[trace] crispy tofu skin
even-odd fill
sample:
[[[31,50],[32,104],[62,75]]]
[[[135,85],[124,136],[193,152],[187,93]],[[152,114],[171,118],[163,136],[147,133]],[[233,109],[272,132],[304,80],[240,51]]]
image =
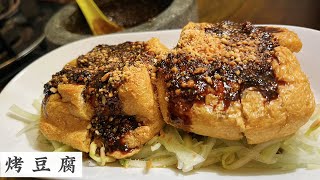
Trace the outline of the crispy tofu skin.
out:
[[[47,139],[61,142],[81,151],[90,152],[90,145],[93,141],[97,146],[96,154],[104,152],[109,156],[119,159],[126,158],[138,153],[143,145],[160,132],[165,123],[195,134],[230,140],[239,140],[245,138],[249,144],[256,144],[291,135],[307,122],[315,108],[315,101],[308,79],[302,71],[298,61],[293,53],[300,51],[302,44],[296,33],[284,28],[270,27],[256,27],[249,23],[235,23],[227,21],[215,24],[201,23],[190,23],[183,28],[177,46],[170,51],[155,38],[145,42],[127,42],[116,45],[100,45],[94,48],[89,52],[66,64],[62,70],[53,75],[51,80],[44,87],[45,97],[43,101],[40,124],[40,130]]]
[[[127,42],[117,45],[100,45],[96,47],[91,51],[70,62],[59,72],[55,74],[52,78],[45,86],[45,90],[46,98],[44,99],[43,108],[40,125],[41,132],[50,140],[55,140],[71,146],[84,152],[88,152],[91,141],[96,143],[98,148],[105,147],[107,155],[111,156],[117,159],[125,158],[137,153],[144,144],[157,134],[162,128],[164,124],[157,100],[157,96],[154,90],[154,80],[156,76],[154,64],[166,54],[167,48],[156,39],[152,39],[147,42]]]
[[[285,28],[275,27],[259,27],[262,28],[267,32],[271,33],[278,41],[280,45],[287,48],[292,52],[298,52],[300,51],[302,47],[302,43],[296,33]]]
[[[283,28],[259,27],[254,27],[249,23],[240,24],[229,22],[216,23],[218,24],[196,23],[190,23],[183,28],[177,47],[171,51],[165,60],[161,63],[157,85],[160,106],[165,122],[179,128],[201,135],[232,140],[238,140],[246,137],[248,144],[256,144],[293,134],[304,124],[308,121],[315,107],[315,101],[308,79],[301,69],[299,63],[293,54],[301,49],[302,44],[297,35],[293,32]]]
[[[137,117],[137,120],[143,122],[144,126],[139,127],[124,136],[124,141],[127,143],[128,147],[138,147],[147,142],[151,138],[159,132],[163,125],[163,121],[156,98],[157,98],[153,92],[153,88],[149,74],[147,68],[144,67],[140,68],[133,67],[129,67],[123,71],[128,72],[128,81],[123,85],[119,89],[119,96],[121,103],[122,101],[123,112],[128,115],[133,115]]]
[[[93,111],[91,107],[86,103],[84,101],[81,94],[85,86],[81,85],[62,84],[58,86],[58,90],[59,94],[54,94],[48,97],[46,101],[46,106],[42,108],[41,118],[40,123],[40,129],[42,133],[47,139],[52,140],[58,141],[71,146],[74,148],[84,152],[89,152],[90,139],[89,132],[87,128],[90,123],[90,120],[93,115]]]

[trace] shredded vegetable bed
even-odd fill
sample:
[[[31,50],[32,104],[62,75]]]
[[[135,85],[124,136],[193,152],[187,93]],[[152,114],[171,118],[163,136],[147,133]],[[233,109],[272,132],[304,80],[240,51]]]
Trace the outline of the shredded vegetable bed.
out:
[[[160,134],[151,139],[141,150],[141,151],[128,159],[122,159],[118,161],[123,167],[138,167],[142,168],[163,167],[169,167],[174,166],[185,172],[215,164],[216,165],[221,165],[223,168],[231,170],[241,168],[241,167],[294,169],[297,168],[307,168],[309,169],[320,168],[320,105],[317,105],[316,109],[313,115],[310,119],[300,130],[290,137],[282,138],[255,145],[248,145],[245,140],[235,141],[231,141],[189,134],[170,126],[166,126],[161,130]],[[14,104],[9,110],[28,124],[16,135],[20,135],[31,129],[38,127],[41,107],[39,101],[36,100],[32,105],[38,110],[38,114],[33,114],[25,111]],[[97,145],[91,142],[89,156],[99,165],[106,165],[106,164],[117,160],[106,155],[104,147],[100,148],[97,152]],[[72,147],[54,141],[50,141],[55,151],[75,151]]]

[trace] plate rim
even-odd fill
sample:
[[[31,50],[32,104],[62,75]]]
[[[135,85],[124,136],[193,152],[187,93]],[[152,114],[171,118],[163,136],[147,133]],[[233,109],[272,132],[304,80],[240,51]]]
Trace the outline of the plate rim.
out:
[[[183,29],[170,29],[168,30],[149,31],[137,32],[128,32],[113,34],[109,34],[94,36],[75,41],[64,45],[57,48],[43,55],[35,60],[27,66],[24,68],[9,81],[5,86],[0,93],[0,97],[1,99],[1,94],[9,87],[23,74],[24,74],[26,70],[38,62],[39,60],[44,59],[44,57],[49,55],[69,46],[83,42],[90,41],[91,41],[91,39],[105,38],[110,37],[124,36],[137,35],[149,34],[158,33],[167,33],[180,31]],[[264,26],[283,27],[289,29],[301,29],[309,31],[312,31],[316,33],[320,33],[320,30],[318,30],[306,27],[297,26],[291,25],[271,24],[253,24],[256,26]]]
[[[10,81],[3,89],[0,94],[0,101],[3,97],[3,94],[9,90],[13,85],[14,87],[15,82],[24,75],[26,71],[28,71],[30,67],[35,66],[38,62],[39,64],[39,60],[44,61],[46,60],[45,56],[50,56],[50,54],[55,53],[61,49],[65,48],[68,46],[72,46],[75,44],[81,43],[85,43],[87,41],[93,41],[90,39],[102,38],[111,37],[115,37],[120,35],[122,36],[139,34],[143,35],[147,33],[147,34],[158,33],[170,33],[174,32],[181,31],[181,29],[174,29],[172,30],[153,31],[141,32],[126,33],[118,34],[105,35],[99,36],[91,37],[73,42],[60,47],[52,51],[51,51],[40,57],[36,60],[30,64],[21,71],[13,78]],[[263,26],[264,26],[284,27],[292,30],[293,29],[301,29],[304,31],[310,31],[310,30],[316,33],[319,33],[319,37],[320,35],[320,31],[318,30],[303,27],[286,25],[276,25],[270,24],[272,25],[267,24],[263,24]],[[217,177],[224,176],[226,176],[225,175],[213,174],[212,174],[214,178],[214,175]],[[238,176],[233,174],[232,178],[237,178]],[[264,176],[269,176],[266,178],[272,178],[272,176],[266,175]],[[255,175],[252,177],[256,177],[260,175]],[[3,110],[4,113],[7,110]],[[146,178],[145,176],[143,179]],[[155,175],[154,172],[153,175]],[[296,173],[291,173],[294,174]],[[173,177],[176,178],[178,177]]]

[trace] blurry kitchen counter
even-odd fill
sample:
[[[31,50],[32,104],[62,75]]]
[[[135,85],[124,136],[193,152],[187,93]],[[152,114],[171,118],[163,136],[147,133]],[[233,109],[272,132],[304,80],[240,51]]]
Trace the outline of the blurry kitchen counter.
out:
[[[300,26],[316,29],[320,30],[320,1],[318,0],[249,0],[197,0],[198,4],[199,20],[201,22],[217,22],[223,20],[230,20],[238,22],[249,21],[256,24],[282,24]]]

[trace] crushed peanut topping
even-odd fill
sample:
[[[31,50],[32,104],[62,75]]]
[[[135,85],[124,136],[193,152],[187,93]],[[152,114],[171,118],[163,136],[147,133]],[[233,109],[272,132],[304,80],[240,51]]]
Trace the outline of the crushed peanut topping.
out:
[[[248,88],[253,88],[258,91],[268,100],[272,100],[278,97],[278,83],[271,65],[271,61],[277,61],[274,50],[278,45],[277,40],[268,32],[265,29],[253,26],[249,23],[244,23],[240,24],[227,21],[222,23],[212,24],[195,24],[181,33],[181,37],[177,46],[166,58],[158,64],[160,77],[164,78],[167,85],[167,94],[169,105],[171,112],[171,119],[176,121],[176,124],[180,124],[186,125],[190,124],[190,109],[194,103],[204,103],[206,95],[212,94],[218,97],[223,102],[226,110],[232,101],[236,101],[240,100],[241,93]]]
[[[52,94],[58,93],[57,90],[59,84],[69,84],[86,85],[83,94],[84,99],[91,104],[94,109],[95,113],[91,121],[90,130],[94,140],[99,139],[108,152],[119,150],[125,152],[131,151],[122,141],[123,136],[141,125],[141,123],[136,122],[135,116],[129,116],[123,115],[121,104],[118,95],[118,89],[127,79],[130,73],[123,70],[131,66],[140,67],[147,67],[151,76],[155,78],[155,74],[156,70],[154,66],[154,62],[157,62],[157,56],[154,52],[149,50],[147,43],[141,42],[126,42],[118,45],[98,45],[88,53],[77,58],[76,62],[76,66],[67,65],[59,72],[53,75],[51,80],[44,85],[44,93],[47,99]]]

